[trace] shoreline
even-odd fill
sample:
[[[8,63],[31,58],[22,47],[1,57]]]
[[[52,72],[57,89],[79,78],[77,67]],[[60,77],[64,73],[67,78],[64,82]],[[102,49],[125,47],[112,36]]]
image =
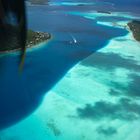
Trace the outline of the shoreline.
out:
[[[28,30],[27,34],[26,49],[33,48],[36,46],[37,46],[42,43],[44,43],[48,41],[52,38],[51,34],[46,32],[42,32],[36,31]],[[0,55],[4,55],[5,54],[17,52],[21,50],[21,48],[14,48],[16,49],[12,49],[1,51],[0,50]]]
[[[136,20],[132,20],[132,21],[127,24],[127,25],[132,33],[135,40],[139,42],[140,42],[140,21]]]
[[[31,5],[47,5],[48,3],[48,1],[46,0],[27,0],[26,2],[30,4]]]

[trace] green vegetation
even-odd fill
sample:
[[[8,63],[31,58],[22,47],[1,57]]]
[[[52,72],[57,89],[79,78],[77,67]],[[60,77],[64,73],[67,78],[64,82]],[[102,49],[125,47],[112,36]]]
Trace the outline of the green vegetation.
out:
[[[0,29],[0,50],[1,54],[3,52],[7,52],[15,50],[19,50],[21,48],[20,44],[19,32],[18,28],[16,26],[6,25],[4,28]],[[36,44],[46,41],[51,38],[51,35],[49,33],[37,32],[30,30],[27,31],[27,36],[26,47],[30,47],[34,45],[38,45]]]
[[[28,1],[32,3],[30,4],[47,4],[48,0],[30,0]]]
[[[26,45],[27,47],[31,47],[32,45],[36,45],[37,44],[45,41],[51,38],[51,35],[49,33],[37,32],[30,30],[28,30],[27,35],[27,40]]]
[[[134,38],[138,41],[140,41],[140,21],[137,21],[135,20],[129,23],[128,24],[128,25],[130,29],[133,33]]]

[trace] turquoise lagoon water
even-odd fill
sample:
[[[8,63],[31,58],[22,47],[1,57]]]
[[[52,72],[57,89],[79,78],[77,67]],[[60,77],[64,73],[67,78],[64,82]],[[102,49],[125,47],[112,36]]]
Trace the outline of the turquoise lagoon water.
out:
[[[32,6],[28,6],[28,22],[29,28],[40,31],[46,31],[51,33],[54,37],[47,44],[43,44],[39,47],[28,49],[27,53],[24,71],[20,77],[18,74],[18,63],[17,54],[10,54],[0,58],[0,61],[3,66],[1,70],[0,91],[2,98],[0,98],[0,113],[0,139],[7,140],[11,139],[16,140],[91,140],[133,140],[131,139],[139,140],[140,136],[139,132],[140,128],[140,92],[139,88],[140,78],[140,44],[133,37],[126,24],[133,19],[139,19],[138,12],[118,11],[117,9],[110,15],[103,13],[98,13],[91,7],[96,5],[87,3],[83,6],[78,6],[80,2],[62,2],[58,4],[53,0],[54,5],[48,6]],[[101,8],[104,4],[110,7],[112,4],[98,3],[96,8]]]

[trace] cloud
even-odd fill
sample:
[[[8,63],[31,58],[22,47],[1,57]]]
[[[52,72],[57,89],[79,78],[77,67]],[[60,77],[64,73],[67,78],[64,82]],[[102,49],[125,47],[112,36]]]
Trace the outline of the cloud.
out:
[[[82,119],[99,120],[106,118],[110,119],[111,120],[117,119],[125,121],[132,121],[138,119],[140,119],[140,105],[127,98],[123,98],[117,103],[113,103],[109,102],[101,101],[96,102],[94,105],[88,104],[86,104],[84,108],[77,108],[77,112],[78,116]]]

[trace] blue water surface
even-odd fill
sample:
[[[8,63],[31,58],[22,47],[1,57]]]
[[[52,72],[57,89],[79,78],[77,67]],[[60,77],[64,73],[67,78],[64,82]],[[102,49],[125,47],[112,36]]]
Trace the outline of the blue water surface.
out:
[[[111,27],[107,26],[99,25],[96,20],[87,19],[79,15],[73,15],[68,12],[75,11],[82,12],[93,8],[88,5],[82,8],[73,6],[65,7],[67,6],[59,6],[39,5],[37,6],[27,6],[28,23],[28,27],[34,30],[39,31],[48,32],[52,34],[52,39],[47,43],[41,47],[37,49],[32,48],[31,51],[27,51],[26,59],[23,71],[21,75],[18,72],[18,54],[11,54],[4,56],[0,58],[0,62],[3,67],[2,67],[0,75],[0,129],[5,128],[23,119],[31,113],[38,107],[42,100],[44,96],[44,94],[57,84],[58,81],[76,64],[91,54],[104,47],[112,38],[125,35],[129,32],[124,29]]]

